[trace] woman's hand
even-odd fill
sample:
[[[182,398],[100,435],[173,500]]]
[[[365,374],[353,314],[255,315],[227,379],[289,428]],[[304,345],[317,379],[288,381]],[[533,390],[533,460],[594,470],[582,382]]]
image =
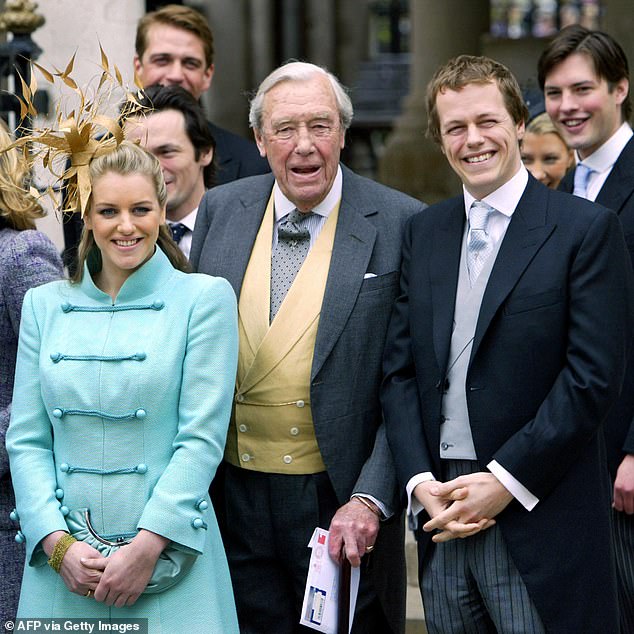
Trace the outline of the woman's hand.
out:
[[[100,568],[89,568],[83,565],[82,561],[88,558],[92,561],[105,560],[99,552],[84,542],[78,541],[70,545],[65,554],[60,567],[59,573],[68,589],[72,592],[86,597],[89,591],[94,591],[98,585],[102,575]],[[46,536],[42,542],[42,546],[46,554],[50,557],[58,540],[67,533],[61,531],[57,531]]]
[[[123,546],[107,558],[95,559],[85,559],[81,562],[86,567],[101,574],[101,579],[95,590],[94,599],[109,606],[121,607],[134,604],[145,589],[151,577],[160,554],[169,542],[166,538],[146,530],[141,530],[129,545]]]

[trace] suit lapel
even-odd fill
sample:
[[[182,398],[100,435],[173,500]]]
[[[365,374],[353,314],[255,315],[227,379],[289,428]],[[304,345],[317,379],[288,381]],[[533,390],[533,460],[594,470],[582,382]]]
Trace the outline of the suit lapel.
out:
[[[231,231],[230,239],[224,240],[217,240],[215,244],[216,253],[213,258],[220,264],[213,269],[216,275],[227,278],[239,299],[242,283],[251,254],[253,246],[265,212],[268,199],[272,190],[273,178],[266,182],[266,186],[243,194],[230,215]]]
[[[634,161],[634,137],[632,137],[623,150],[613,167],[613,168],[596,198],[596,202],[616,212],[617,214],[621,212],[624,204],[630,197],[634,189],[634,171],[631,169]]]
[[[471,361],[475,357],[480,344],[495,314],[507,297],[532,259],[555,228],[555,224],[548,223],[549,190],[529,176],[528,185],[513,215],[500,248],[484,294],[478,319],[471,355]]]
[[[568,170],[559,185],[557,189],[564,192],[572,194],[574,187],[574,175],[575,169],[573,168]]]
[[[311,377],[314,377],[320,370],[342,332],[353,309],[372,254],[376,237],[376,227],[365,218],[378,212],[373,207],[363,208],[357,205],[356,200],[364,200],[363,192],[356,181],[356,175],[342,167],[344,176],[342,198],[330,266],[321,310],[321,314],[315,346]]]
[[[443,224],[439,226],[431,242],[432,251],[430,264],[433,320],[434,327],[433,334],[434,346],[439,368],[444,373],[448,360],[450,344],[453,328],[453,319],[459,271],[460,257],[460,252],[466,217],[463,197],[458,197],[447,213]]]

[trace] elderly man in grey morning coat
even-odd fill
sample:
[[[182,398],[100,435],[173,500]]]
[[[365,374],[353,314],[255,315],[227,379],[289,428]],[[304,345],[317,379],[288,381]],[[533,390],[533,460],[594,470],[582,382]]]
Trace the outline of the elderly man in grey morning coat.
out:
[[[402,232],[407,217],[425,208],[422,203],[354,174],[338,162],[352,114],[351,102],[335,77],[313,64],[293,62],[275,70],[262,82],[251,106],[250,120],[260,152],[270,163],[273,175],[257,176],[209,191],[201,203],[190,257],[196,271],[227,277],[239,297],[240,354],[234,411],[225,452],[224,497],[225,540],[242,632],[303,632],[298,625],[310,555],[307,545],[316,526],[330,529],[330,555],[337,560],[344,551],[353,566],[361,565],[361,585],[353,632],[403,632],[405,589],[402,526],[392,459],[386,442],[378,396],[383,345],[392,303],[397,293]]]

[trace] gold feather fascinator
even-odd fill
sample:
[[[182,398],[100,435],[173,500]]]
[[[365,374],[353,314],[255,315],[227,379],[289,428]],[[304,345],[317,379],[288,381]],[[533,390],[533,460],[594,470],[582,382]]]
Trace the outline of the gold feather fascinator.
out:
[[[71,59],[63,71],[52,72],[32,61],[31,79],[28,85],[21,76],[22,97],[15,95],[20,103],[20,126],[18,131],[23,135],[10,146],[20,148],[31,167],[38,161],[53,174],[54,178],[63,181],[66,190],[62,212],[80,212],[83,218],[90,200],[91,188],[89,172],[90,161],[112,151],[125,139],[121,123],[126,118],[128,109],[138,112],[143,110],[137,95],[124,86],[121,74],[116,64],[111,70],[108,58],[100,44],[101,61],[99,77],[82,89],[72,77],[75,55]],[[62,83],[72,90],[74,106],[68,113],[64,113],[64,98],[58,101],[53,118],[55,123],[50,127],[31,130],[25,123],[38,114],[34,104],[34,96],[38,86],[35,73],[36,68],[51,85]],[[122,100],[124,105],[116,119],[105,113]],[[49,186],[43,194],[57,199],[53,186]]]

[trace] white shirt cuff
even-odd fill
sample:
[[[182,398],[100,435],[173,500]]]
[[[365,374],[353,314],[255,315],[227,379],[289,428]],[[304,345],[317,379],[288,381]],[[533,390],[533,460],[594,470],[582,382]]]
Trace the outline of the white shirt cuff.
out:
[[[422,504],[413,496],[413,492],[416,486],[421,483],[426,481],[435,480],[435,478],[431,472],[425,472],[415,475],[409,480],[406,486],[407,502],[407,514],[409,526],[411,530],[416,530],[418,523],[418,515],[424,508]]]
[[[540,500],[535,496],[504,468],[497,461],[493,460],[486,466],[489,470],[513,496],[516,499],[522,504],[527,511],[531,511]]]
[[[394,513],[382,502],[373,496],[369,494],[360,492],[353,492],[351,497],[362,497],[374,503],[378,508],[382,515],[382,519],[389,519]]]

